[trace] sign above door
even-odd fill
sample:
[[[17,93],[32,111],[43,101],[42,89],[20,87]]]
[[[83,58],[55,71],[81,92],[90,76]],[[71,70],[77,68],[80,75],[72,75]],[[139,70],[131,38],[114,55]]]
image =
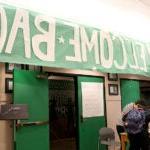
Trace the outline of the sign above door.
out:
[[[119,35],[117,35],[94,28],[69,22],[63,20],[57,19],[41,14],[30,11],[23,9],[1,4],[0,11],[1,20],[0,25],[0,58],[1,62],[5,62],[25,64],[44,66],[52,67],[67,68],[73,69],[96,70],[101,72],[118,73],[138,74],[143,75],[150,76],[150,63],[149,59],[150,55],[150,43],[145,43],[138,41]]]

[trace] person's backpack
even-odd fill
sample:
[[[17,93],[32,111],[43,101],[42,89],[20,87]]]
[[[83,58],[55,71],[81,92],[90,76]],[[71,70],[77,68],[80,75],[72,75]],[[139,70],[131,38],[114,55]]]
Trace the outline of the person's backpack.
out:
[[[127,133],[134,134],[140,133],[143,129],[143,127],[145,123],[145,114],[144,110],[138,109],[134,109],[130,111],[129,111],[126,117],[125,122],[125,126]]]

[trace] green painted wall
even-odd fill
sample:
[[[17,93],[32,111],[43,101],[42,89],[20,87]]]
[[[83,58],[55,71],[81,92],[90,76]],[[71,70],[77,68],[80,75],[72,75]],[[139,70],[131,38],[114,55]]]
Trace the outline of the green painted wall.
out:
[[[122,79],[121,82],[121,100],[122,108],[127,104],[131,102],[135,102],[135,101],[140,99],[140,92],[139,81],[137,80],[132,80]]]

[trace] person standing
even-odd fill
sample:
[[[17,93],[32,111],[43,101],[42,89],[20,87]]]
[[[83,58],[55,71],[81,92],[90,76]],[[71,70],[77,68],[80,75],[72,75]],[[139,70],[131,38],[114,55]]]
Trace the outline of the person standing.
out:
[[[126,116],[128,116],[123,120],[127,123],[125,123],[126,131],[128,133],[128,137],[130,144],[129,150],[150,150],[150,140],[148,130],[148,124],[150,121],[150,111],[145,103],[145,101],[141,100],[136,102],[136,106],[137,106],[134,111],[129,111]],[[129,123],[132,126],[128,126]],[[131,122],[126,122],[126,121],[130,121]],[[130,119],[130,120],[127,119],[131,118]],[[130,132],[133,131],[135,132]],[[142,119],[139,119],[140,118]]]
[[[138,107],[136,105],[136,101],[135,103],[132,102],[128,104],[123,108],[123,110],[121,114],[118,118],[118,121],[116,125],[116,129],[121,143],[121,133],[126,132],[124,125],[124,123],[123,119],[128,113],[130,111],[135,107]]]
[[[123,119],[127,114],[127,113],[135,107],[138,107],[135,105],[137,104],[132,102],[128,104],[123,108],[123,110],[121,114],[118,118],[118,123],[117,121],[116,127],[119,138],[121,138],[120,135],[120,133],[125,132],[124,123]]]

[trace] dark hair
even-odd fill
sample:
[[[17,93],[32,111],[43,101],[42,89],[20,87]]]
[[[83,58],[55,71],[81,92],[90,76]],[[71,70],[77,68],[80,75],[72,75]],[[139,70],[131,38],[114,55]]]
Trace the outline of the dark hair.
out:
[[[146,106],[146,104],[144,100],[138,100],[134,103],[138,105],[139,103],[139,105]]]
[[[138,107],[146,109],[150,109],[150,105],[148,104],[147,103],[145,100],[138,100],[134,103],[137,105],[138,105]]]

